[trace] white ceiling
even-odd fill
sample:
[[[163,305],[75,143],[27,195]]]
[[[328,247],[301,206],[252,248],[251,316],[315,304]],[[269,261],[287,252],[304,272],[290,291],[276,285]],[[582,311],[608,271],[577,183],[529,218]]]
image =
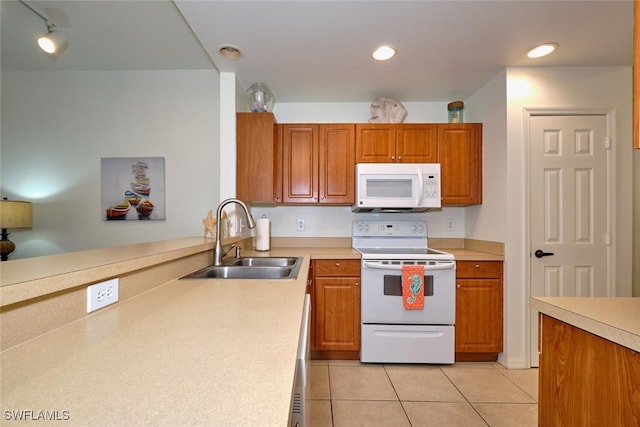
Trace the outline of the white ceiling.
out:
[[[70,47],[55,61],[43,55],[35,46],[34,37],[45,30],[43,21],[15,0],[2,0],[0,4],[1,24],[1,70],[70,70],[205,69],[215,67],[221,71],[235,72],[241,88],[263,81],[273,90],[277,102],[364,102],[380,95],[406,101],[447,101],[467,98],[505,67],[529,66],[632,66],[633,1],[546,1],[425,0],[421,1],[215,1],[211,0],[89,1],[26,0],[29,4],[49,15],[68,36]],[[560,49],[552,56],[534,61],[524,57],[525,50],[537,44],[550,41],[560,43]],[[381,43],[396,47],[397,56],[389,62],[377,63],[370,59],[370,52]],[[223,44],[235,45],[245,53],[241,60],[231,61],[221,57],[216,50]]]

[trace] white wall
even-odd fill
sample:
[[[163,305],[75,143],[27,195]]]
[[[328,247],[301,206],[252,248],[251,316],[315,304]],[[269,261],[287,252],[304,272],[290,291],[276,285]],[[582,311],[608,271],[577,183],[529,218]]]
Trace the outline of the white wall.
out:
[[[2,107],[1,128],[1,188],[3,197],[33,201],[33,230],[13,233],[11,238],[18,246],[11,259],[93,248],[196,235],[202,235],[202,217],[219,202],[219,78],[217,70],[202,71],[124,71],[64,72],[3,72],[1,76]],[[100,158],[105,157],[138,157],[165,157],[166,221],[104,221],[101,209]]]
[[[629,296],[631,289],[632,237],[628,230],[632,229],[633,166],[631,144],[631,67],[588,67],[584,68],[515,68],[507,70],[505,85],[517,81],[524,82],[529,92],[516,94],[514,85],[508,89],[507,98],[506,183],[506,229],[505,248],[506,252],[505,301],[506,312],[505,323],[505,350],[502,361],[509,367],[528,367],[529,338],[528,301],[529,294],[528,277],[529,250],[526,242],[525,199],[527,159],[524,129],[524,109],[544,108],[549,109],[583,110],[587,109],[608,110],[614,112],[615,120],[613,132],[615,151],[617,190],[615,201],[617,236],[616,242],[617,256],[615,263],[618,296]]]
[[[506,162],[507,143],[506,128],[507,115],[506,110],[506,70],[503,70],[495,77],[468,99],[465,104],[466,116],[470,122],[483,122],[483,205],[466,207],[465,228],[467,238],[503,242],[506,238],[506,230],[504,226],[507,217],[506,202],[507,173]]]

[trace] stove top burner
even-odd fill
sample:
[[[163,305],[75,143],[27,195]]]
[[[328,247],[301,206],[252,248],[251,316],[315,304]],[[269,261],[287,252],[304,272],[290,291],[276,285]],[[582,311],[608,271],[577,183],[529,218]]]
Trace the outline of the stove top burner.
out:
[[[429,248],[427,242],[427,226],[425,221],[415,220],[364,220],[353,222],[352,233],[352,247],[362,254],[362,259],[369,260],[376,260],[389,259],[398,260],[402,259],[407,260],[413,259],[420,260],[454,260],[454,256],[448,253]]]
[[[405,247],[401,248],[385,248],[378,247],[374,248],[353,248],[362,254],[362,259],[433,259],[437,259],[450,260],[454,259],[453,255],[448,253],[429,248],[409,248]]]

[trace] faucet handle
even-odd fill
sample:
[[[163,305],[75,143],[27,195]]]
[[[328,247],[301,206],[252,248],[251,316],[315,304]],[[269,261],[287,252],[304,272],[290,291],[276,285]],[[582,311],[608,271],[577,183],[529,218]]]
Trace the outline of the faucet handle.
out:
[[[240,246],[236,246],[236,252],[235,256],[236,258],[240,258],[241,254],[241,248]]]

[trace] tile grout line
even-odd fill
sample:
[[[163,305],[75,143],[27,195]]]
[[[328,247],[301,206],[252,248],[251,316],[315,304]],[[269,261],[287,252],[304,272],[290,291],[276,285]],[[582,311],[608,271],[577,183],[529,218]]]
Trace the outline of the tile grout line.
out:
[[[460,394],[465,400],[465,401],[477,414],[487,426],[491,427],[490,423],[486,420],[473,404],[462,391],[458,386],[447,374],[441,367],[439,369],[448,380],[453,386]]]
[[[517,383],[507,375],[503,372],[501,371],[500,373],[505,377],[519,389],[526,395],[533,399],[536,404],[538,404],[538,399],[533,396],[524,389]],[[527,402],[520,402],[523,403],[529,403]]]
[[[387,365],[383,365],[384,371],[390,384],[396,395],[397,400],[401,406],[403,412],[409,424],[409,426],[413,426],[404,406],[404,405],[398,394],[396,387],[393,382],[391,378],[387,369]]]

